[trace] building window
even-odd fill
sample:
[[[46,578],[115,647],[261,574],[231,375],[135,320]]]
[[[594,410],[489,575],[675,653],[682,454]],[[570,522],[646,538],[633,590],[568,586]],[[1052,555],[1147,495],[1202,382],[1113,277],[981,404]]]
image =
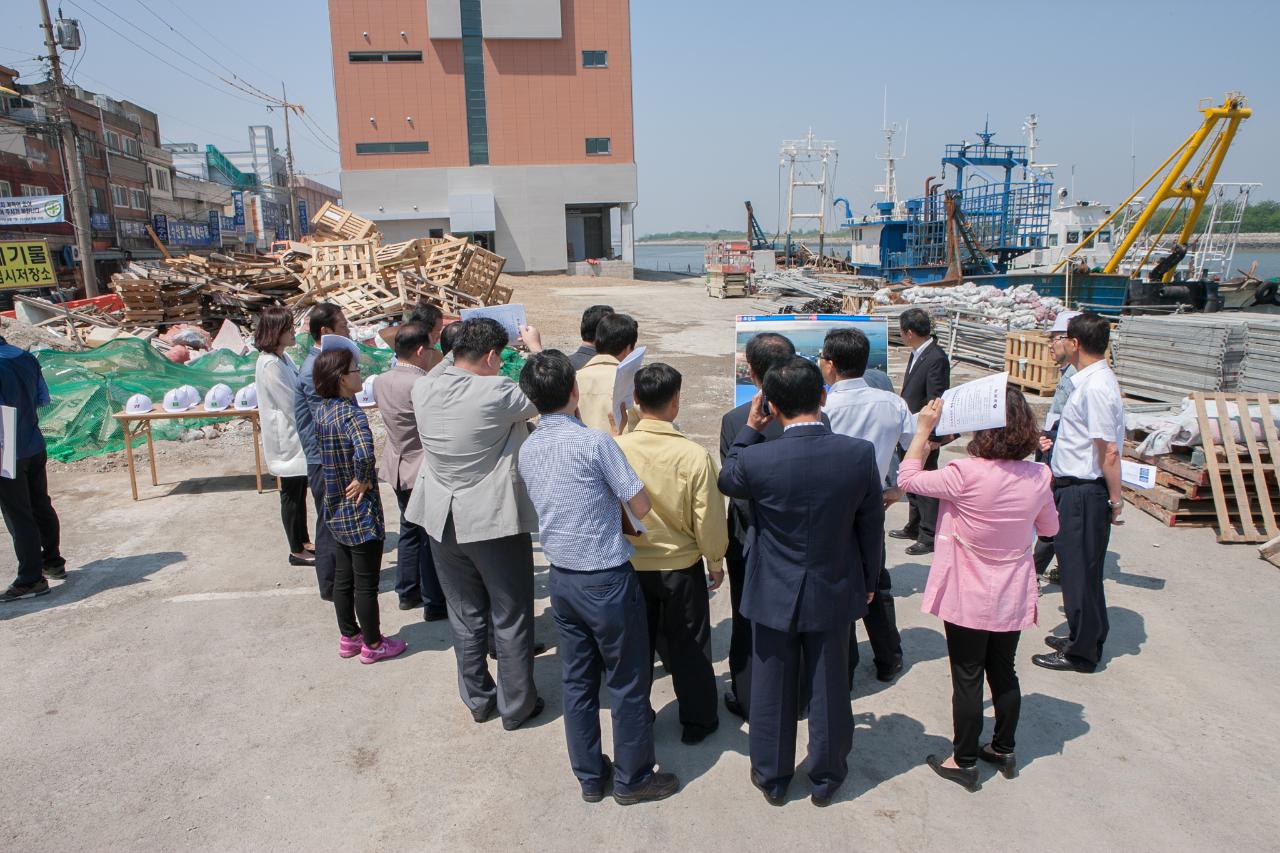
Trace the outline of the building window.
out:
[[[467,120],[469,165],[487,165],[489,161],[487,126],[487,106],[484,76],[483,33],[480,0],[460,0],[461,27],[463,56],[464,86]]]
[[[46,186],[21,184],[21,189],[22,195],[30,197],[37,196],[44,196],[48,195],[48,190]]]
[[[1066,234],[1066,245],[1073,245],[1079,242],[1080,232],[1078,231],[1068,231]]]
[[[135,189],[131,190],[132,207],[141,210],[146,210],[146,195],[143,190]]]
[[[1099,243],[1108,244],[1111,242],[1111,230],[1103,230],[1098,234],[1097,240]]]
[[[112,184],[110,188],[113,205],[119,207],[129,207],[128,192],[125,187],[118,185]]]
[[[1059,245],[1059,236],[1056,232],[1048,235],[1048,247],[1055,247]]]
[[[583,68],[604,68],[608,67],[607,57],[609,52],[602,50],[584,50],[582,53]]]
[[[139,155],[140,151],[140,147],[138,141],[131,137],[124,137],[123,142],[125,153],[135,157]]]
[[[90,198],[90,206],[92,210],[98,211],[102,211],[103,207],[101,189],[94,187],[89,188]]]
[[[12,190],[11,185],[8,181],[0,181],[0,197],[11,197]]]
[[[106,140],[108,148],[113,151],[119,152],[121,149],[121,137],[117,132],[108,130],[106,133]]]
[[[356,154],[388,154],[411,153],[428,153],[429,149],[428,141],[383,142],[377,143],[356,143]]]
[[[422,62],[424,54],[420,51],[350,51],[349,56],[349,61],[355,63]]]
[[[611,138],[586,138],[586,154],[590,156],[602,156],[611,154]]]

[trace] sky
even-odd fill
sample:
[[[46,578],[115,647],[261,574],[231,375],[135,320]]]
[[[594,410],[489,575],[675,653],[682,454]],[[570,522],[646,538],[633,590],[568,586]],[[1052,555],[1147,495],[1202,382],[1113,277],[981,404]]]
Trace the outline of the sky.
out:
[[[1028,113],[1039,114],[1040,161],[1055,163],[1059,186],[1074,183],[1076,197],[1116,204],[1129,194],[1133,172],[1141,182],[1199,123],[1198,103],[1235,89],[1244,93],[1254,111],[1229,153],[1218,180],[1262,182],[1257,198],[1280,199],[1280,63],[1274,62],[1280,7],[1274,0],[1077,0],[1069,4],[1036,0],[975,2],[824,0],[784,3],[755,0],[632,0],[635,127],[640,202],[636,212],[637,233],[743,227],[743,201],[752,200],[763,227],[772,233],[778,222],[780,144],[808,132],[837,143],[839,155],[833,190],[849,199],[856,214],[868,211],[882,174],[882,103],[888,88],[889,120],[910,127],[898,173],[900,196],[918,195],[948,142],[972,141],[988,119],[997,143],[1024,143],[1021,127]],[[338,186],[337,136],[326,4],[316,0],[225,0],[213,5],[185,0],[62,0],[62,11],[82,22],[85,48],[69,67],[71,79],[94,91],[127,98],[159,113],[164,142],[209,142],[228,150],[247,148],[249,124],[272,123],[280,147],[285,137],[279,112],[217,80],[232,75],[275,96],[283,81],[316,125],[292,123],[297,170],[322,182]],[[7,0],[0,35],[0,62],[24,71],[23,83],[43,79],[37,0]]]

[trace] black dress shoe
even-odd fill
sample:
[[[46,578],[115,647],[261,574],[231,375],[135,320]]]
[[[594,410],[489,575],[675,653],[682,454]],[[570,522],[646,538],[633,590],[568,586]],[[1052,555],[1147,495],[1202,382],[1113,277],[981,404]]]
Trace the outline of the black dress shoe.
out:
[[[1051,654],[1037,655],[1032,656],[1033,664],[1047,669],[1059,671],[1074,671],[1084,673],[1091,673],[1095,671],[1096,665],[1082,659],[1073,657],[1059,651]]]
[[[603,766],[600,787],[598,788],[583,786],[582,791],[582,799],[589,803],[597,803],[602,801],[606,790],[611,785],[613,774],[613,766],[609,755],[602,755],[602,762]]]
[[[918,537],[918,532],[909,531],[905,529],[890,530],[887,534],[890,538],[908,540],[914,540]]]
[[[491,706],[486,709],[481,711],[472,711],[473,720],[477,723],[480,724],[487,722],[493,717],[496,712],[496,706]]]
[[[911,556],[917,556],[931,554],[934,550],[933,546],[924,545],[917,542],[905,548],[905,554]]]
[[[429,609],[424,611],[424,621],[429,622],[434,622],[446,620],[448,619],[448,615],[447,610],[431,610]]]
[[[1050,635],[1044,638],[1045,645],[1058,652],[1064,652],[1069,642],[1069,638]]]
[[[315,566],[316,562],[314,558],[301,558],[294,556],[292,553],[288,555],[288,564],[292,566]]]
[[[810,799],[812,804],[817,807],[824,808],[831,804],[834,796],[835,791],[833,790],[822,796],[820,796],[816,793],[811,793]]]
[[[719,724],[717,719],[715,723],[709,727],[697,726],[685,726],[682,731],[681,742],[686,745],[695,745],[703,741],[717,730]]]
[[[976,767],[966,768],[951,768],[943,766],[942,761],[945,759],[940,759],[935,755],[929,755],[926,760],[928,765],[941,777],[961,785],[971,792],[975,792],[979,790],[978,772]]]
[[[761,791],[769,805],[777,807],[785,804],[786,800],[786,792],[785,788],[780,793],[774,794],[767,789],[753,769],[750,774],[751,782],[757,789]]]
[[[503,728],[508,731],[513,731],[519,728],[525,723],[538,717],[545,710],[545,702],[542,697],[538,697],[532,710],[526,717],[518,721],[503,720]]]
[[[613,793],[614,800],[620,805],[630,805],[645,802],[651,802],[661,800],[671,796],[679,790],[679,780],[673,773],[654,772],[643,787],[630,793],[620,793],[615,789]]]
[[[896,675],[902,672],[903,668],[903,663],[900,658],[892,664],[886,667],[876,666],[876,677],[878,681],[885,683],[892,682]]]
[[[727,710],[732,714],[746,721],[747,717],[745,710],[740,702],[732,691],[726,691],[723,695],[724,704]]]
[[[1008,779],[1014,779],[1018,774],[1016,758],[1014,753],[997,753],[989,743],[980,747],[979,758],[985,762],[996,765],[1003,776]]]
[[[400,599],[398,606],[400,610],[405,611],[416,609],[424,605],[423,599],[419,597],[417,598],[406,599],[404,598]]]

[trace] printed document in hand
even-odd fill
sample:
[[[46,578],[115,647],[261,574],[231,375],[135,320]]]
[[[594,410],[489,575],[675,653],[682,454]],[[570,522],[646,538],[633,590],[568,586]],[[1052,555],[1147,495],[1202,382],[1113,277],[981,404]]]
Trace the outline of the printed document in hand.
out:
[[[1006,426],[1006,388],[1009,375],[1007,372],[981,378],[949,389],[943,393],[943,408],[940,421],[935,429],[935,435],[944,436],[1002,427]]]
[[[520,328],[526,325],[526,317],[524,305],[517,303],[476,308],[468,308],[460,310],[460,316],[462,320],[481,318],[491,318],[502,325],[506,331],[513,346],[520,338]]]
[[[1121,482],[1140,489],[1147,489],[1154,488],[1157,484],[1157,466],[1142,464],[1128,460],[1121,460]]]
[[[16,447],[17,443],[16,426],[16,408],[9,406],[0,406],[0,477],[8,479],[15,479],[16,473]]]
[[[637,348],[620,363],[617,369],[613,393],[613,405],[612,412],[616,423],[621,424],[622,414],[626,406],[634,404],[634,384],[635,376],[642,365],[646,347],[641,346]]]

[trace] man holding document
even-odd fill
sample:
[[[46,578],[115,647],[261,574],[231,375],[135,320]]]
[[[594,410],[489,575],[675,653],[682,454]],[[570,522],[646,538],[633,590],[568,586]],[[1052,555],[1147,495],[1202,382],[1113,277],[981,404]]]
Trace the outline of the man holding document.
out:
[[[595,345],[597,352],[576,375],[579,392],[579,410],[582,423],[591,428],[607,432],[609,428],[609,416],[615,401],[615,388],[620,367],[636,348],[638,337],[638,324],[631,316],[623,314],[610,314],[601,318],[596,327]],[[634,429],[639,417],[633,407],[627,406],[626,423],[620,430],[625,433]],[[615,414],[615,419],[621,426],[622,420]]]

